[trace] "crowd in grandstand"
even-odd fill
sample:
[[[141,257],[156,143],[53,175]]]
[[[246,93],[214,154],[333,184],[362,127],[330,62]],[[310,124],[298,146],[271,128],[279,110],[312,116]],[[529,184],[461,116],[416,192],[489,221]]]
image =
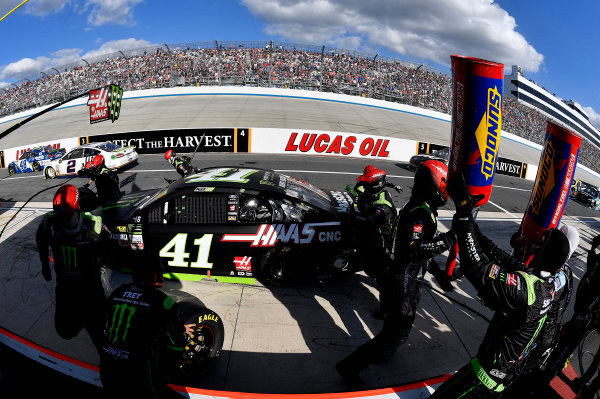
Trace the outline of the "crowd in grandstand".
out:
[[[239,85],[314,90],[348,94],[408,104],[449,114],[451,110],[451,77],[446,73],[418,65],[388,58],[366,57],[359,54],[342,51],[308,51],[273,45],[250,47],[240,45],[223,47],[216,45],[211,48],[178,47],[173,49],[156,49],[152,51],[133,51],[126,55],[122,52],[117,56],[62,69],[60,73],[40,73],[40,77],[2,90],[0,94],[0,117],[23,110],[62,101],[80,93],[112,83],[118,83],[125,91],[161,87],[215,85]],[[525,138],[539,144],[544,144],[546,116],[519,103],[506,94],[503,104],[503,130]],[[600,158],[600,151],[590,143],[582,142],[579,161],[594,170],[600,171],[590,160]]]

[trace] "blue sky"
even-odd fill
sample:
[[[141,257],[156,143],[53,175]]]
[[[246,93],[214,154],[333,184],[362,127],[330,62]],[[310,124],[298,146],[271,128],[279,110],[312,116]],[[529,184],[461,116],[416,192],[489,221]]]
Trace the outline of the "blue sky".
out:
[[[600,76],[597,71],[600,60],[598,48],[600,3],[594,0],[570,2],[555,0],[499,0],[495,2],[486,0],[178,0],[30,0],[0,23],[2,39],[0,62],[0,88],[45,70],[106,52],[143,47],[151,44],[223,41],[271,40],[302,44],[311,44],[355,50],[418,62],[444,69],[449,69],[450,54],[458,54],[494,60],[505,64],[505,73],[509,73],[513,64],[522,65],[526,76],[562,98],[575,100],[587,111],[595,125],[600,127]],[[22,0],[0,0],[0,18],[18,4]]]

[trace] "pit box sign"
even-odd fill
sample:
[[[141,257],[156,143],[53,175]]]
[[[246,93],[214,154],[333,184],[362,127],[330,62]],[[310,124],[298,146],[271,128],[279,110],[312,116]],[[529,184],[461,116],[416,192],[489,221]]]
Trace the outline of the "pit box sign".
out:
[[[111,85],[98,89],[89,91],[89,98],[87,104],[89,108],[90,118],[90,124],[96,123],[110,119],[113,122],[119,118],[123,91],[118,85]]]
[[[450,148],[447,146],[439,145],[430,143],[422,142],[417,142],[417,154],[428,154],[441,149],[445,149]]]

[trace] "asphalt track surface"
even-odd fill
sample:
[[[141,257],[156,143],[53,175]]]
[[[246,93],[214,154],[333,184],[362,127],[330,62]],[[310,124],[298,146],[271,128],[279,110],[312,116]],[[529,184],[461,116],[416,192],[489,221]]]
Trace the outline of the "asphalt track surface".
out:
[[[474,291],[467,281],[455,282],[454,293],[442,293],[436,282],[429,279],[410,338],[389,361],[371,366],[362,375],[362,384],[352,384],[342,379],[334,370],[334,364],[379,330],[381,322],[372,317],[371,312],[377,308],[377,294],[372,280],[360,273],[326,285],[311,285],[281,289],[258,286],[242,286],[210,282],[172,284],[168,287],[192,292],[224,319],[226,339],[223,352],[214,370],[197,382],[200,387],[214,390],[261,393],[297,393],[342,392],[400,385],[453,372],[474,356],[492,313],[476,301]],[[78,359],[92,363],[98,361],[84,332],[70,342],[57,338],[52,325],[53,303],[53,283],[45,283],[41,275],[33,236],[43,211],[31,208],[22,211],[0,239],[0,271],[2,275],[0,325],[32,341]],[[340,158],[293,156],[269,156],[250,154],[197,154],[193,164],[200,166],[238,166],[269,168],[303,179],[321,188],[342,189],[347,184],[352,184],[365,166],[365,161]],[[497,175],[490,202],[482,207],[478,219],[481,229],[501,247],[508,249],[508,239],[518,226],[530,196],[532,182]],[[8,177],[0,171],[0,229],[15,210],[10,208],[15,201],[25,201],[37,192],[64,181],[43,180],[39,173]],[[570,200],[562,220],[577,227],[581,236],[580,246],[572,258],[576,286],[585,269],[585,257],[591,240],[600,230],[596,212]],[[160,155],[143,155],[138,165],[122,173],[121,180],[129,182],[122,188],[126,192],[165,186],[164,177],[174,178],[178,176]],[[393,193],[396,206],[400,207],[408,200],[413,174],[398,163],[375,160],[374,165],[387,171],[390,180],[406,189],[402,194]],[[20,373],[5,364],[2,375],[29,393],[32,371]],[[72,383],[53,377],[46,380],[45,392],[57,391]],[[440,231],[449,227],[453,207],[447,206],[440,209]],[[47,207],[55,189],[49,189],[31,200]],[[333,127],[341,117],[328,111],[320,114]],[[211,126],[233,126],[220,120]],[[444,143],[438,130],[438,137],[427,141]],[[85,119],[68,122],[78,125],[89,122]],[[76,386],[77,397],[83,396],[82,387]],[[284,112],[271,104],[271,113]],[[297,123],[304,123],[312,117],[303,116]],[[306,128],[326,129],[316,123]],[[361,126],[369,126],[372,121],[363,120]],[[97,390],[91,389],[87,397],[93,397]],[[240,119],[239,126],[252,126]],[[76,185],[83,185],[83,179],[75,179]],[[570,318],[572,303],[564,319]],[[412,126],[424,125],[416,122]]]

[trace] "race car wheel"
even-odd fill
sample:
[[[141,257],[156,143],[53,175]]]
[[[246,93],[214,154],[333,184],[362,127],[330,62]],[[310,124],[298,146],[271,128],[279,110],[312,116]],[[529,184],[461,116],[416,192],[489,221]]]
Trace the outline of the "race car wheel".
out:
[[[300,275],[294,258],[289,248],[283,247],[285,248],[275,248],[269,251],[263,258],[259,267],[259,277],[266,285],[277,286],[289,286],[297,282]]]
[[[9,165],[8,169],[9,175],[12,175],[16,173],[16,171],[14,165]]]
[[[46,178],[51,179],[55,178],[56,176],[56,172],[53,167],[48,166],[48,167],[45,168],[44,173]]]
[[[180,368],[181,377],[185,380],[190,382],[205,374],[213,368],[221,352],[224,341],[224,325],[219,315],[210,309],[202,308],[194,315],[184,319],[184,324],[189,326],[191,324],[194,331],[188,335],[188,341],[183,354],[184,360],[183,364]]]
[[[32,164],[33,171],[36,172],[37,172],[41,170],[40,165],[37,161],[34,161]]]

